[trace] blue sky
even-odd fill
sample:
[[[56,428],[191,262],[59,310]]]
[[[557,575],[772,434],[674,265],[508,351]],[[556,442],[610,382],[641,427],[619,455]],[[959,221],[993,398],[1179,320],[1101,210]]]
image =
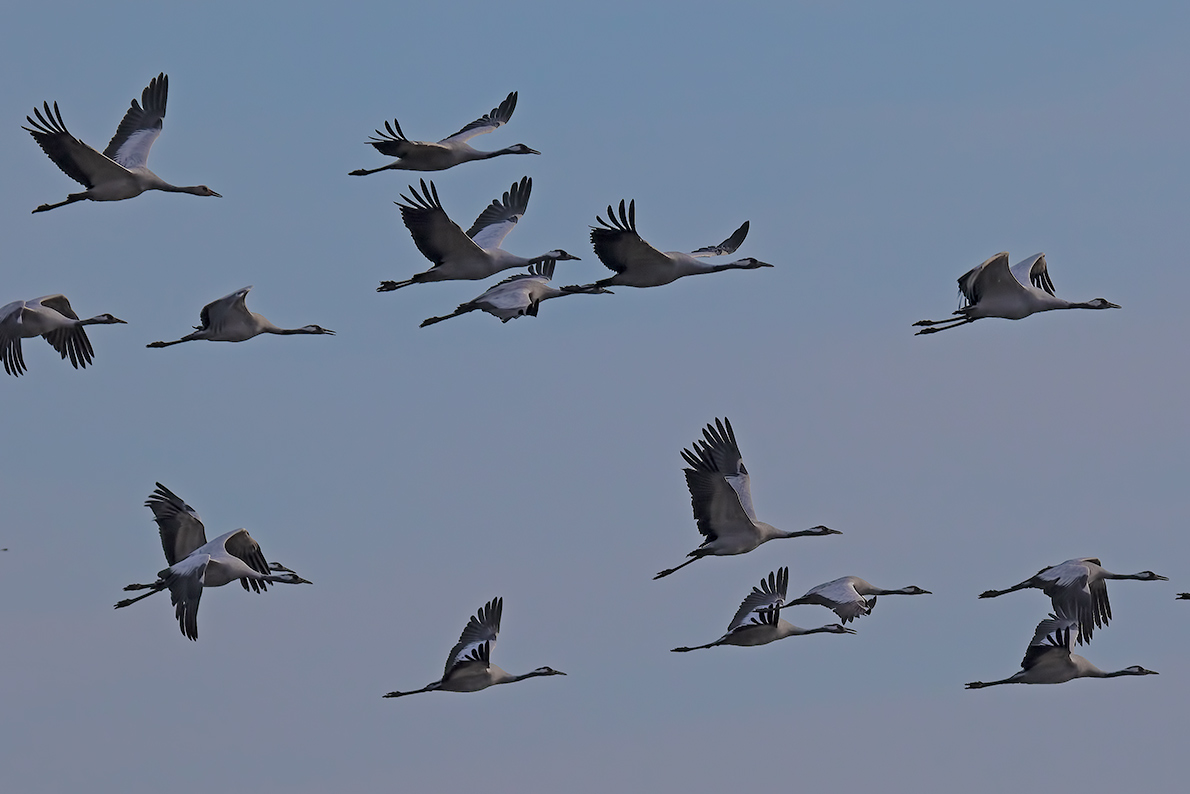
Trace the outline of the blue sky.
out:
[[[1182,5],[871,3],[624,3],[288,4],[284,12],[218,3],[31,4],[9,10],[0,33],[3,302],[62,291],[82,317],[109,311],[129,324],[93,328],[94,366],[75,372],[35,339],[24,344],[28,375],[0,381],[7,451],[0,463],[0,670],[0,788],[24,792],[145,790],[166,781],[179,794],[227,785],[243,790],[603,791],[842,786],[937,792],[1077,786],[1086,793],[1178,783],[1190,653],[1186,524],[1186,287],[1188,16]],[[587,228],[609,203],[634,197],[641,234],[664,251],[716,244],[747,218],[752,232],[740,251],[777,267],[685,279],[667,287],[558,301],[505,326],[478,312],[423,330],[417,324],[481,293],[480,282],[419,285],[381,296],[374,286],[427,268],[391,204],[417,174],[346,175],[385,160],[362,142],[394,116],[412,138],[439,139],[493,107],[512,89],[521,95],[510,125],[472,143],[492,149],[523,141],[542,156],[497,158],[433,175],[446,211],[463,226],[524,174],[535,180],[528,212],[505,246],[525,254],[561,247],[583,258],[557,267],[562,284],[607,276],[590,248]],[[241,526],[315,585],[251,595],[229,586],[203,597],[198,643],[182,638],[164,595],[114,613],[122,588],[165,567],[145,499],[159,480],[195,506],[212,536]],[[1170,583],[1115,583],[1112,622],[1083,653],[1105,670],[1141,663],[1161,676],[964,692],[963,682],[1011,675],[1048,603],[1037,591],[981,602],[975,596],[1073,556],[1098,556],[1113,571],[1157,570]],[[132,98],[161,70],[170,75],[169,112],[149,165],[169,182],[210,185],[223,199],[164,194],[29,213],[76,190],[20,127],[35,105],[56,100],[73,134],[102,149]],[[844,535],[773,542],[745,556],[704,560],[661,582],[650,579],[698,544],[678,454],[717,415],[732,418],[761,518],[788,530],[826,523]],[[720,648],[677,656],[667,649],[715,640],[757,579],[789,564],[792,592],[850,573],[889,589],[916,583],[935,595],[884,599],[853,636],[814,635],[755,649]],[[1120,312],[1056,312],[915,339],[910,323],[954,310],[956,277],[1001,249],[1017,260],[1044,250],[1059,296],[1118,302]],[[434,681],[468,616],[496,594],[506,602],[495,662],[514,673],[547,664],[569,674],[466,695],[379,696]],[[338,335],[144,348],[187,332],[204,303],[251,283],[249,306],[283,327],[319,323]],[[834,621],[822,608],[796,607],[786,617],[805,627]]]

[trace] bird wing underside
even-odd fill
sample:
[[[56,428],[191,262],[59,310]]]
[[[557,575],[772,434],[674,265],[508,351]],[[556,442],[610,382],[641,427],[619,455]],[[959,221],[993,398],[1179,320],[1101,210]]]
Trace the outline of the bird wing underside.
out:
[[[1059,617],[1075,619],[1078,623],[1079,629],[1076,640],[1084,642],[1091,640],[1095,628],[1105,626],[1110,620],[1110,604],[1108,600],[1106,582],[1102,579],[1090,580],[1090,571],[1085,562],[1099,562],[1088,560],[1072,560],[1042,571],[1040,575],[1051,572],[1043,592],[1050,597],[1056,613]]]
[[[266,575],[270,573],[270,567],[258,544],[245,529],[239,529],[230,535],[224,542],[224,547],[228,553],[242,560],[255,571]],[[241,584],[246,591],[251,588],[254,592],[261,592],[267,590],[267,582],[248,578],[240,578]]]
[[[710,542],[732,532],[733,528],[750,529],[754,526],[740,500],[738,493],[722,475],[712,472],[693,469],[683,469],[690,493],[693,513],[700,533]]]
[[[742,459],[731,424],[726,418],[721,422],[717,417],[714,425],[709,424],[703,429],[704,439],[694,441],[693,450],[683,449],[681,453],[684,460],[695,469],[717,473],[723,476],[736,493],[741,506],[748,517],[754,521],[757,519],[750,491],[750,478]]]
[[[83,326],[76,325],[57,329],[43,335],[46,340],[60,355],[62,359],[69,359],[74,368],[85,367],[92,362],[94,354],[93,348]]]
[[[183,573],[170,575],[167,580],[172,603],[175,607],[175,614],[182,632],[188,638],[196,641],[198,637],[197,613],[203,589],[203,583],[209,558],[205,556],[202,560],[197,561]]]
[[[158,525],[164,552],[167,562],[172,567],[207,542],[203,525],[194,509],[185,503],[174,493],[158,482],[155,490],[144,504],[153,511],[155,521]]]
[[[200,325],[195,327],[197,330],[210,331],[215,337],[237,318],[245,322],[249,321],[251,314],[246,306],[246,297],[253,286],[247,286],[207,304],[202,309],[200,313]]]
[[[68,299],[63,295],[57,294],[37,298],[34,302],[51,309],[70,319],[78,320],[79,318],[72,308]]]
[[[1048,655],[1061,652],[1069,656],[1072,646],[1078,636],[1078,623],[1073,619],[1053,615],[1039,623],[1021,664],[1023,669],[1027,670],[1037,665]]]
[[[728,628],[728,633],[746,623],[761,624],[775,624],[779,616],[779,611],[771,608],[784,604],[788,583],[788,568],[784,567],[775,572],[771,572],[766,579],[762,578],[759,586],[753,588],[752,592],[743,600]]]
[[[1009,282],[1019,287],[1008,266],[1008,252],[1001,252],[966,273],[957,280],[964,308],[978,303],[982,296],[999,286],[1011,286]]]
[[[410,232],[417,248],[427,258],[437,266],[453,256],[481,253],[481,249],[459,226],[448,217],[442,207],[433,181],[428,186],[423,178],[420,195],[414,186],[409,187],[411,196],[400,195],[406,203],[395,202],[399,207],[404,223]]]
[[[395,118],[392,123],[385,122],[385,133],[378,129],[374,132],[376,136],[366,141],[382,154],[399,158],[405,157],[417,149],[447,151],[447,148],[438,143],[411,141],[405,136]]]
[[[1022,285],[1032,284],[1036,288],[1041,289],[1051,295],[1055,294],[1053,283],[1049,276],[1044,253],[1038,253],[1012,266],[1011,271],[1015,279]]]
[[[489,133],[508,122],[515,109],[518,96],[517,92],[511,92],[499,105],[487,114],[465,126],[457,132],[443,139],[440,143],[460,143],[465,142],[476,136]]]
[[[596,255],[605,266],[618,273],[634,267],[662,266],[671,267],[673,262],[663,253],[642,239],[636,230],[634,200],[625,209],[625,203],[622,199],[619,205],[619,218],[614,214],[611,204],[607,209],[608,221],[597,215],[597,220],[604,228],[592,227],[590,236]]]
[[[498,249],[508,234],[516,225],[527,210],[528,201],[532,188],[532,180],[526,176],[504,193],[502,199],[493,200],[489,206],[479,215],[473,225],[466,233],[481,249]]]
[[[68,358],[75,368],[85,367],[92,362],[94,354],[93,348],[83,326],[73,325],[53,330],[42,336],[64,360]],[[38,298],[33,302],[73,320],[79,319],[65,295],[57,294]]]
[[[40,109],[34,108],[35,119],[27,115],[27,120],[32,127],[22,127],[30,133],[48,157],[69,177],[87,188],[92,188],[98,182],[115,181],[127,176],[127,170],[68,132],[63,122],[56,101],[51,112],[50,105],[46,101],[44,117]]]
[[[750,226],[749,221],[745,221],[737,230],[719,245],[703,247],[690,253],[695,257],[710,257],[730,254],[737,250],[747,236]]]
[[[470,619],[461,634],[458,642],[452,649],[448,657],[443,678],[447,677],[456,666],[470,662],[482,663],[486,667],[490,662],[490,653],[499,633],[503,602],[502,597],[497,597],[486,604]]]
[[[150,150],[161,131],[166,110],[168,87],[168,77],[161,73],[142,91],[143,107],[134,99],[103,154],[128,169],[146,167]]]

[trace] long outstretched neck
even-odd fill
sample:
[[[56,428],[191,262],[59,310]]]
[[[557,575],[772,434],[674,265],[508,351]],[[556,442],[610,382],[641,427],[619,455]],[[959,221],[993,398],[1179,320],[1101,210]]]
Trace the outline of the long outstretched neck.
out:
[[[165,192],[184,193],[202,196],[209,196],[222,197],[204,185],[190,186],[176,186],[163,182],[153,188]]]
[[[562,670],[556,670],[551,667],[540,667],[535,670],[531,670],[520,675],[514,675],[508,676],[504,681],[497,681],[494,683],[511,683],[514,681],[523,681],[526,679],[535,679],[540,675],[565,675]]]
[[[777,530],[778,534],[775,537],[786,538],[812,536],[819,536],[837,534],[842,534],[840,531],[834,530],[824,526],[820,525],[805,530],[791,531]]]
[[[1101,577],[1105,579],[1128,580],[1155,581],[1168,581],[1168,577],[1164,577],[1156,574],[1150,571],[1145,571],[1133,574],[1117,574],[1104,570]]]
[[[1101,671],[1096,668],[1096,672],[1089,675],[1094,677],[1109,678],[1125,676],[1154,675],[1158,673],[1138,666],[1117,671],[1109,672],[1105,672]]]
[[[855,630],[844,627],[840,624],[830,624],[822,626],[808,629],[793,631],[792,635],[800,635],[816,633],[829,633],[852,634],[857,634]]]

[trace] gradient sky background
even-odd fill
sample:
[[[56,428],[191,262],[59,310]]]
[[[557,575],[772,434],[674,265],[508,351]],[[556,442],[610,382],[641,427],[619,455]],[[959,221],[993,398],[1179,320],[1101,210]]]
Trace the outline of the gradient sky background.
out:
[[[625,3],[485,3],[33,3],[8,8],[0,34],[2,303],[62,291],[82,317],[110,311],[129,324],[93,328],[94,366],[75,372],[38,339],[25,341],[26,377],[0,377],[5,446],[0,468],[0,787],[7,791],[568,791],[856,788],[881,791],[1136,790],[1183,787],[1190,667],[1190,573],[1187,494],[1187,165],[1190,10],[1183,4]],[[433,175],[447,213],[464,226],[523,174],[535,180],[529,211],[505,246],[526,255],[561,246],[583,259],[558,265],[561,284],[607,276],[588,244],[588,227],[609,203],[635,197],[640,233],[665,251],[718,243],[747,218],[752,233],[740,251],[777,267],[685,279],[664,288],[573,297],[506,325],[478,312],[425,330],[417,324],[481,293],[486,282],[431,283],[380,296],[374,286],[427,268],[391,203],[417,173],[346,174],[387,161],[362,142],[394,116],[412,138],[437,140],[487,111],[514,89],[521,99],[510,125],[473,143],[490,150],[523,141],[543,156],[495,158]],[[1074,556],[1099,556],[1111,571],[1157,570],[1171,582],[1113,584],[1114,620],[1083,653],[1105,670],[1141,663],[1161,676],[964,692],[963,682],[1011,675],[1049,602],[1036,590],[981,602],[975,595]],[[165,565],[146,499],[160,480],[197,509],[211,537],[240,526],[315,584],[251,595],[232,585],[203,597],[198,643],[182,638],[165,595],[114,613],[123,584],[149,580]],[[169,112],[149,165],[174,184],[209,184],[223,199],[152,193],[117,204],[80,203],[33,217],[29,210],[77,190],[20,127],[42,100],[57,100],[71,132],[102,149],[131,100],[161,70],[170,76]],[[704,560],[661,582],[650,579],[699,544],[678,455],[716,415],[733,420],[763,520],[790,530],[825,523],[844,535],[773,542],[745,556]],[[813,635],[760,648],[668,653],[718,638],[749,588],[779,565],[791,566],[791,592],[851,573],[890,589],[916,583],[935,595],[888,599],[849,636]],[[1056,312],[915,339],[910,323],[956,309],[955,278],[1001,249],[1017,260],[1044,250],[1060,297],[1116,301],[1119,312]],[[389,702],[381,694],[432,682],[469,615],[496,594],[506,599],[496,663],[516,674],[546,664],[570,674],[467,695],[435,693]],[[317,322],[339,335],[144,348],[186,334],[204,303],[251,283],[249,306],[283,327]],[[806,627],[834,621],[826,609],[798,606],[785,616]]]

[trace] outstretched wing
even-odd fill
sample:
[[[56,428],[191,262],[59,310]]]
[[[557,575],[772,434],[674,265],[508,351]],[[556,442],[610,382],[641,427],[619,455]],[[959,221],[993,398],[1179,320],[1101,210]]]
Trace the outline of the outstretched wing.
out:
[[[516,107],[518,95],[515,91],[509,94],[499,106],[480,118],[468,124],[457,132],[443,139],[440,143],[455,142],[464,142],[476,136],[489,133],[508,122]]]
[[[687,468],[683,470],[691,497],[692,510],[700,533],[710,542],[740,532],[752,533],[754,525],[741,504],[737,493],[722,475],[711,471]]]
[[[697,257],[709,257],[730,254],[737,250],[747,236],[750,226],[749,221],[745,221],[731,236],[718,245],[705,247],[695,250],[691,255]]]
[[[26,301],[15,301],[0,307],[0,358],[7,373],[18,377],[27,370],[23,358],[21,345],[23,313],[26,309]]]
[[[166,108],[168,88],[168,77],[161,72],[142,92],[143,107],[134,99],[103,154],[112,160],[129,169],[146,167],[150,149],[161,132]]]
[[[223,545],[228,553],[242,560],[251,568],[261,574],[269,574],[270,570],[269,564],[263,554],[258,543],[250,536],[246,529],[241,528],[227,535]],[[246,591],[251,588],[254,592],[261,592],[267,590],[267,582],[254,579],[240,578],[241,584]]]
[[[403,221],[410,232],[417,247],[428,260],[438,265],[452,258],[471,254],[478,255],[482,249],[448,217],[441,205],[434,183],[430,182],[428,187],[423,178],[420,195],[414,186],[409,187],[411,196],[400,195],[406,203],[396,202],[400,209]]]
[[[983,296],[992,291],[1002,289],[1015,291],[1023,288],[1012,274],[1008,266],[1008,252],[1001,252],[972,269],[958,279],[958,283],[964,306],[970,306],[978,303]]]
[[[75,368],[85,367],[92,362],[94,355],[93,348],[86,333],[84,326],[76,324],[55,329],[42,336],[64,360],[69,358]],[[37,304],[56,312],[71,320],[79,319],[65,296],[57,294],[34,299],[30,304]]]
[[[682,449],[682,457],[696,469],[716,472],[722,475],[737,494],[740,504],[749,518],[756,521],[756,516],[750,492],[750,478],[744,465],[730,421],[725,418],[721,422],[717,417],[714,425],[708,424],[703,431],[705,440],[697,440],[693,445],[693,451]]]
[[[197,614],[205,579],[205,573],[210,557],[204,554],[187,559],[182,564],[174,566],[162,572],[165,577],[171,596],[171,602],[175,607],[175,614],[182,632],[188,638],[196,641],[198,637]]]
[[[1078,624],[1075,619],[1052,615],[1039,623],[1021,664],[1023,669],[1027,670],[1039,664],[1045,657],[1055,654],[1069,658],[1072,647],[1078,636]]]
[[[609,205],[607,209],[608,221],[597,215],[597,221],[604,227],[591,227],[591,239],[596,255],[605,266],[619,274],[634,268],[672,267],[672,261],[664,254],[642,239],[636,230],[634,200],[629,203],[626,212],[625,203],[622,199],[619,205],[619,219],[613,212],[613,208]]]
[[[500,629],[503,602],[500,596],[488,602],[471,618],[461,634],[458,642],[452,649],[446,662],[443,680],[447,678],[456,667],[470,663],[480,664],[485,668],[489,665],[491,649],[495,642]]]
[[[504,193],[502,200],[496,199],[479,215],[467,234],[481,249],[498,249],[509,232],[514,228],[526,211],[532,187],[532,180],[526,176]]]
[[[752,591],[742,602],[728,628],[728,633],[748,623],[759,624],[776,622],[779,612],[772,607],[783,605],[786,597],[788,582],[788,567],[783,567],[775,572],[770,572],[767,579],[762,578],[759,587],[754,587]]]
[[[238,316],[241,322],[250,321],[250,313],[246,306],[246,296],[253,287],[249,285],[205,305],[200,312],[200,326],[196,326],[196,330],[210,330],[214,335],[218,335],[231,319]]]
[[[158,482],[155,490],[144,504],[153,511],[155,521],[158,525],[164,552],[169,565],[174,566],[207,542],[203,525],[194,509],[185,503],[174,493]]]
[[[1054,286],[1049,276],[1044,253],[1038,253],[1012,266],[1011,271],[1015,279],[1022,285],[1030,285],[1043,290],[1049,294],[1054,295]]]
[[[45,115],[38,108],[33,109],[36,119],[26,116],[31,127],[24,127],[47,155],[66,175],[88,188],[92,188],[98,182],[115,181],[127,176],[127,169],[73,136],[66,129],[55,101],[52,112],[49,103],[44,102]]]

